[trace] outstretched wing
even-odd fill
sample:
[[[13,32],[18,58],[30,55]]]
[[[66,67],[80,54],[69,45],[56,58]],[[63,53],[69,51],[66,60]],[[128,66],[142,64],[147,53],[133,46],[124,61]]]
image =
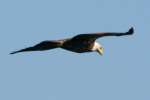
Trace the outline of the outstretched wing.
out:
[[[81,41],[89,41],[93,42],[98,38],[104,37],[107,36],[118,36],[131,35],[134,33],[134,30],[132,26],[128,31],[123,33],[115,32],[106,32],[94,33],[84,34],[80,34],[72,38],[72,40]]]
[[[58,41],[60,40],[56,41],[44,41],[34,46],[22,49],[21,50],[15,51],[9,54],[13,54],[21,52],[34,51],[40,51],[47,50],[55,48],[60,47],[62,43],[62,41]]]

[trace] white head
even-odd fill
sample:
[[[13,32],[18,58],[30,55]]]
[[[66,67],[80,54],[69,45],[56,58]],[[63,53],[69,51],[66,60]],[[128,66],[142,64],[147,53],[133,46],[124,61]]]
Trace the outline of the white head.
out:
[[[104,50],[101,44],[100,44],[96,42],[94,42],[94,47],[93,45],[92,51],[96,51],[97,52],[101,55],[103,55]]]

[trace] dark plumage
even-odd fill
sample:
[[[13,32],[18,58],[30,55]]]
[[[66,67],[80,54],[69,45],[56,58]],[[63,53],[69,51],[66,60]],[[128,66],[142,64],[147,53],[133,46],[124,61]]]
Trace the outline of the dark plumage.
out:
[[[13,54],[21,52],[34,51],[41,51],[57,48],[61,48],[74,52],[81,53],[85,52],[96,51],[100,53],[101,55],[103,51],[103,50],[102,46],[96,42],[94,41],[98,38],[104,37],[107,36],[118,36],[131,35],[135,32],[134,31],[133,27],[131,28],[126,32],[122,33],[116,32],[101,32],[97,33],[81,34],[77,35],[72,38],[64,39],[60,40],[56,40],[44,41],[34,46],[23,49],[16,51],[15,51],[9,54]]]

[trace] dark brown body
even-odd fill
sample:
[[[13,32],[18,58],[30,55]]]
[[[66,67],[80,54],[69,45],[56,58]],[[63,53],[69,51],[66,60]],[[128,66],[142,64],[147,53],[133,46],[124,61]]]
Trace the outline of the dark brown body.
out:
[[[91,52],[91,50],[93,47],[94,43],[88,42],[87,41],[83,42],[78,41],[70,39],[66,41],[65,40],[62,46],[61,47],[61,48],[74,52],[80,53],[87,52]]]

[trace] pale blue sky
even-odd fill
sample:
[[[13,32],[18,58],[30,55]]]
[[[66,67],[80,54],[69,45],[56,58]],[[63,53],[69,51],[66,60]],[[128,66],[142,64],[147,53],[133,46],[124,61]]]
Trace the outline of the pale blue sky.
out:
[[[150,1],[148,0],[0,0],[0,43],[1,47],[0,58],[0,100],[150,100],[150,53],[149,55],[150,48],[149,44],[150,32],[150,18],[149,7]],[[25,53],[13,55],[9,55],[9,52],[33,45],[44,40],[65,38],[73,36],[77,34],[89,32],[114,31],[123,32],[128,30],[132,25],[135,29],[135,33],[133,36],[121,37],[113,37],[103,38],[98,40],[103,46],[105,49],[104,55],[100,56],[96,53],[92,53],[78,54],[59,49],[42,52],[37,52]]]

